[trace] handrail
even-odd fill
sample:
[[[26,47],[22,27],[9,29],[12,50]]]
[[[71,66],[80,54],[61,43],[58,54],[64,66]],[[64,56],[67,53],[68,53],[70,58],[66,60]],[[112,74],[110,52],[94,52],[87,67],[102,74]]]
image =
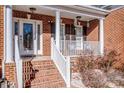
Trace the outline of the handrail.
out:
[[[65,81],[67,87],[70,87],[70,59],[68,56],[66,60],[65,58],[57,48],[53,39],[52,37],[51,42],[51,58],[55,64],[59,71]]]
[[[17,79],[18,87],[21,88],[23,87],[23,83],[22,72],[23,74],[22,69],[22,59],[20,57],[19,47],[18,40],[18,36],[15,36],[15,61],[16,65]]]

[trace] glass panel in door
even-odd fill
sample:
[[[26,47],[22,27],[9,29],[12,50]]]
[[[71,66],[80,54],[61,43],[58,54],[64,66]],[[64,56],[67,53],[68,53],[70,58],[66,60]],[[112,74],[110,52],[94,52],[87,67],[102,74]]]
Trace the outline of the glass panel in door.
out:
[[[33,50],[33,24],[29,23],[23,23],[23,45],[24,51],[27,50]]]

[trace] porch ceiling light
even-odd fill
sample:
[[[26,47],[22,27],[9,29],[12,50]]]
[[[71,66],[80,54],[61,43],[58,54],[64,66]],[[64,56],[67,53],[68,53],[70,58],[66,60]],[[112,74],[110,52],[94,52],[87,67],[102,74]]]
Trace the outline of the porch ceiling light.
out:
[[[77,21],[81,19],[81,16],[76,16],[74,24],[76,25],[81,23]],[[78,23],[77,24],[77,22],[78,22]]]
[[[36,8],[32,7],[30,9],[29,7],[30,13],[27,14],[27,18],[30,19],[31,18],[31,14],[32,13],[33,14],[35,10],[36,12]]]
[[[79,19],[77,20],[81,19],[81,16],[77,16],[76,19]]]
[[[36,8],[32,7],[30,8],[29,8],[32,14],[33,13],[34,13],[35,10],[36,12]]]

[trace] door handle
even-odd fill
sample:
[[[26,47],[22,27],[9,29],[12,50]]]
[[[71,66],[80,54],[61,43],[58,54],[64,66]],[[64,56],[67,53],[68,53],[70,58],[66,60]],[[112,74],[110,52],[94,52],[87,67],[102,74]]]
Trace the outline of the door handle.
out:
[[[22,40],[22,35],[20,35],[20,40]]]

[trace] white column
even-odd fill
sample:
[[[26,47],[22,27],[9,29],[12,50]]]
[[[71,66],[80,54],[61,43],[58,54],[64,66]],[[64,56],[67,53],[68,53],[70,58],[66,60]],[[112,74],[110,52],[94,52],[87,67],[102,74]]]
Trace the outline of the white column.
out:
[[[103,55],[104,55],[104,19],[102,18],[100,19],[99,20],[99,31],[100,29],[99,35],[100,47],[100,54]]]
[[[13,48],[13,38],[12,25],[12,6],[11,5],[7,5],[6,8],[6,18],[5,16],[6,20],[6,32],[5,30],[6,34],[6,63],[14,62],[13,61],[13,51],[14,53]]]
[[[56,33],[55,31],[56,37],[56,45],[59,50],[60,48],[60,22],[61,20],[60,15],[60,11],[56,11],[56,20],[55,18],[56,22]]]

